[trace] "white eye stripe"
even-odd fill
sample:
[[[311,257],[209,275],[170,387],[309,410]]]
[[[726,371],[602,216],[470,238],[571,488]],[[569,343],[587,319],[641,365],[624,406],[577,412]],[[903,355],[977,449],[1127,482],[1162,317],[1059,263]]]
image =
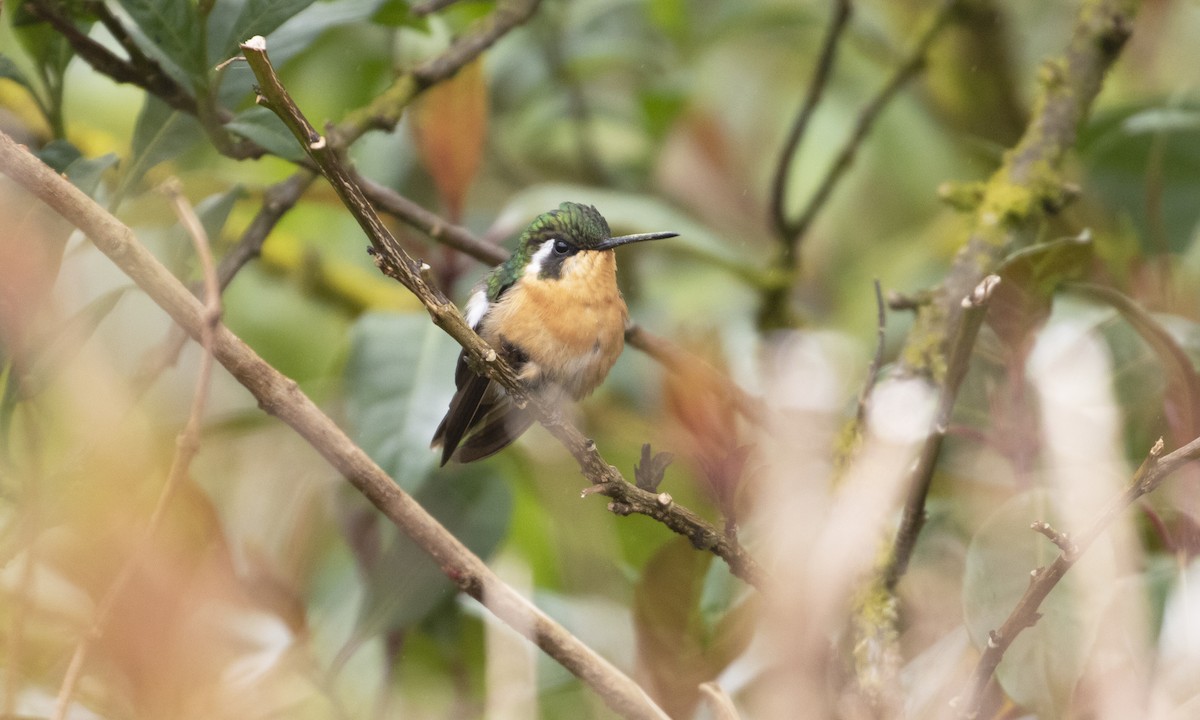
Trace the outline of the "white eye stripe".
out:
[[[552,238],[543,243],[534,254],[531,258],[525,270],[525,275],[535,277],[539,275],[546,260],[553,252],[553,248],[558,239]]]

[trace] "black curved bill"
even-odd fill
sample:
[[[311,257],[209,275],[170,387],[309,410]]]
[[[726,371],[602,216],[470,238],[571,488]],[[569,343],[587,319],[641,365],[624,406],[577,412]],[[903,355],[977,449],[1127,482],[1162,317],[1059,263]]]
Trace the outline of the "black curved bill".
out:
[[[606,250],[627,244],[646,241],[676,237],[679,233],[671,232],[657,232],[653,233],[648,233],[620,236],[606,239],[595,246],[595,250]]]

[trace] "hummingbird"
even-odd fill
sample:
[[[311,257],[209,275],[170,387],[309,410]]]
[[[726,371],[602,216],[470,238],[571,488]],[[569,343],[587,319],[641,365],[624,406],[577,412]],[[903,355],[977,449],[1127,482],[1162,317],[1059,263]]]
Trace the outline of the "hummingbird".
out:
[[[606,220],[593,206],[567,202],[535,218],[521,235],[516,249],[508,260],[493,269],[471,293],[464,313],[470,326],[511,365],[531,391],[554,403],[566,397],[576,401],[590,394],[605,378],[623,349],[628,310],[616,281],[615,249],[626,244],[675,237],[678,233],[666,232],[613,236]],[[441,447],[443,467],[451,458],[466,464],[492,455],[512,443],[534,422],[533,413],[513,402],[501,387],[474,372],[461,352],[455,371],[456,392],[432,439],[431,448]]]

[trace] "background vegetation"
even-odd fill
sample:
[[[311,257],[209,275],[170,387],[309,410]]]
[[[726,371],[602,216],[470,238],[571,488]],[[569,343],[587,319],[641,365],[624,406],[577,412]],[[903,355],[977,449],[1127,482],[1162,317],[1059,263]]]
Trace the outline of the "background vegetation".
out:
[[[1200,122],[1193,69],[1200,60],[1200,7],[1186,0],[1134,2],[581,0],[411,3],[394,0],[11,0],[0,5],[0,128],[119,219],[171,272],[216,306],[203,281],[221,280],[220,320],[336,420],[385,472],[512,587],[633,680],[671,717],[1194,717],[1200,710],[1199,493],[1190,459],[1200,427]],[[207,359],[220,333],[183,335],[149,295],[58,214],[51,182],[38,187],[3,153],[0,184],[0,639],[4,717],[651,717],[518,637],[542,632],[485,611],[487,583],[428,553],[350,484],[324,447],[270,416],[286,414]],[[607,383],[568,415],[604,455],[602,461],[562,427],[534,428],[513,448],[479,465],[438,467],[427,443],[450,398],[457,345],[409,290],[378,271],[360,226],[272,108],[255,101],[256,76],[237,44],[259,34],[288,94],[348,164],[402,250],[428,264],[427,281],[458,301],[531,218],[567,199],[595,204],[618,232],[675,230],[681,237],[622,252],[620,279],[637,329]],[[1001,280],[965,310],[961,300],[989,273]],[[645,491],[601,481],[608,462]],[[680,526],[683,507],[708,521]]]

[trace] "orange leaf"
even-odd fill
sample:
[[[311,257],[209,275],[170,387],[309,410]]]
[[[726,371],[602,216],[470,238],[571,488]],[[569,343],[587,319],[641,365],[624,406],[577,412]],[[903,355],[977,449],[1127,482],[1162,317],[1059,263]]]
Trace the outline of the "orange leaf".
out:
[[[415,139],[422,162],[432,177],[452,222],[459,220],[468,190],[478,171],[485,141],[488,117],[487,90],[481,59],[464,66],[456,76],[429,89],[419,101],[412,117]]]

